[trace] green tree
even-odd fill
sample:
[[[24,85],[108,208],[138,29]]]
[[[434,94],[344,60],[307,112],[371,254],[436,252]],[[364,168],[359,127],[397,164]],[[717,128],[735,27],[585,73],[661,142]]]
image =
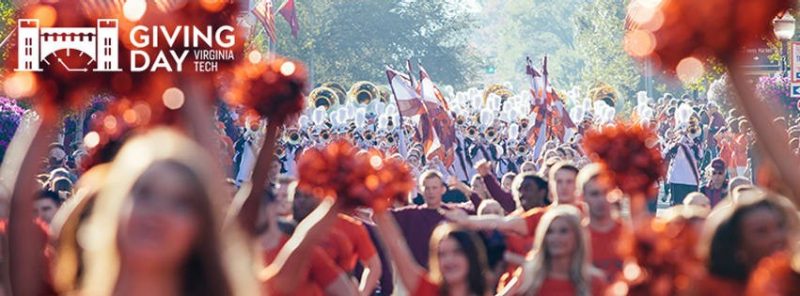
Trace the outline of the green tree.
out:
[[[594,0],[585,3],[579,7],[575,20],[577,28],[577,33],[575,40],[579,54],[584,60],[584,67],[581,74],[582,83],[591,85],[600,82],[605,82],[618,90],[620,97],[618,101],[623,102],[628,98],[632,98],[640,88],[642,80],[641,71],[641,65],[635,61],[624,51],[622,42],[625,31],[626,7],[617,0]]]
[[[348,86],[356,81],[363,80],[385,83],[384,66],[388,64],[404,69],[406,59],[422,62],[434,79],[443,83],[461,87],[471,80],[480,65],[476,54],[467,46],[467,38],[474,25],[474,21],[469,14],[450,1],[442,0],[419,1],[415,0],[391,1],[348,0],[317,0],[312,2],[296,1],[300,33],[297,39],[292,38],[289,26],[280,15],[275,15],[278,41],[270,46],[273,52],[304,61],[309,68],[312,80],[316,83],[332,81]],[[268,45],[260,25],[261,33],[254,45],[265,50]]]

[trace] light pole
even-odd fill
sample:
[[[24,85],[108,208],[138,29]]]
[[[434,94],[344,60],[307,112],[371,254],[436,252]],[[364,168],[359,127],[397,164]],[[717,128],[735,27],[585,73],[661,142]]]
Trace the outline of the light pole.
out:
[[[795,22],[795,18],[787,12],[780,17],[776,17],[773,21],[774,31],[776,37],[781,41],[782,51],[780,63],[781,74],[786,77],[788,70],[787,60],[788,52],[788,43],[794,36],[796,27]]]

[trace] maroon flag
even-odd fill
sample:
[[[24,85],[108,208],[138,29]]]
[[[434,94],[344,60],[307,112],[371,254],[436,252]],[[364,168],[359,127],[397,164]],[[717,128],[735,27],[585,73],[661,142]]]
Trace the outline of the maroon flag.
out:
[[[387,67],[386,72],[390,87],[393,92],[400,116],[403,117],[410,118],[424,113],[423,103],[420,95],[415,88],[411,86],[411,81],[409,77],[397,71]]]
[[[288,23],[291,29],[291,33],[295,39],[297,38],[299,31],[299,24],[297,18],[297,14],[294,0],[288,0],[278,9],[278,13],[280,13]]]
[[[273,7],[272,0],[264,0],[261,4],[257,4],[251,11],[264,27],[267,34],[273,43],[276,42],[276,33],[274,21]]]
[[[432,136],[424,147],[427,157],[430,159],[437,155],[446,167],[450,167],[454,160],[454,152],[456,141],[455,128],[455,124],[450,114],[448,105],[444,97],[434,83],[424,68],[420,64],[420,75],[419,86],[420,92],[426,111],[428,122],[432,131]]]

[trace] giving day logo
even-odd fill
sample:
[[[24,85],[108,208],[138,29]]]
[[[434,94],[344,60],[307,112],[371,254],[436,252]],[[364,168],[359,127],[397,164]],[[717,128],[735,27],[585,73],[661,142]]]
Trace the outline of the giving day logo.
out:
[[[71,72],[122,72],[121,63],[127,64],[126,71],[135,72],[158,71],[181,72],[190,67],[197,72],[216,72],[220,61],[234,61],[234,54],[231,48],[235,45],[236,37],[232,26],[211,27],[181,26],[170,28],[163,26],[135,26],[130,32],[128,40],[133,47],[130,51],[129,59],[120,62],[119,51],[119,23],[117,19],[98,19],[95,27],[41,27],[38,19],[19,19],[17,28],[18,56],[16,71],[29,71],[38,72],[49,67],[57,66]],[[192,54],[192,63],[186,65],[188,56]]]

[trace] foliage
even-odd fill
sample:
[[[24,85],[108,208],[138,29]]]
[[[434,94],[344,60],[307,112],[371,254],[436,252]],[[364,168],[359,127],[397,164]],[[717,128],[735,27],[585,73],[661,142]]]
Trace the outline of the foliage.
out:
[[[544,55],[549,55],[548,68],[553,85],[558,89],[570,89],[580,81],[580,74],[584,59],[579,56],[575,46],[575,24],[572,20],[575,13],[575,8],[586,0],[540,1],[518,1],[491,0],[483,2],[483,9],[477,16],[480,25],[471,41],[476,49],[487,58],[487,62],[497,67],[496,74],[483,77],[484,84],[490,84],[509,80],[514,85],[527,85],[524,75],[525,57],[529,56],[538,63]]]
[[[4,39],[12,32],[16,25],[16,19],[15,15],[17,10],[15,4],[10,0],[0,0],[0,41]],[[0,49],[0,63],[5,63],[6,58],[7,54],[6,48],[9,48],[10,48],[7,43],[5,48]]]
[[[686,84],[685,87],[688,91],[697,92],[703,93],[709,90],[710,85],[721,77],[726,73],[726,69],[724,65],[715,59],[707,59],[705,65],[705,71],[702,77],[696,81],[692,83]]]
[[[16,100],[11,99],[4,97],[0,97],[0,160],[3,159],[7,148],[16,130],[25,111],[22,107],[18,106]]]
[[[641,67],[631,58],[625,52],[622,45],[626,15],[625,5],[621,5],[618,0],[594,0],[585,3],[579,7],[575,19],[577,30],[577,34],[575,38],[576,47],[580,56],[584,59],[584,67],[581,73],[581,82],[590,85],[599,82],[604,82],[616,88],[620,94],[620,104],[633,97],[640,87],[641,77],[640,72]]]
[[[756,85],[756,92],[765,102],[774,108],[778,108],[783,112],[787,111],[791,112],[795,112],[796,99],[790,97],[791,87],[791,82],[790,78],[779,75],[772,76],[766,76],[760,77]]]
[[[733,103],[738,96],[731,79],[728,74],[723,74],[717,79],[710,83],[708,88],[707,97],[709,101],[713,101],[720,105],[722,111],[726,112],[731,109],[734,108]]]
[[[291,36],[289,26],[280,15],[276,14],[277,43],[270,45],[273,52],[304,61],[309,69],[311,81],[315,83],[337,82],[347,86],[358,80],[385,82],[384,66],[390,64],[404,69],[406,59],[421,61],[435,80],[463,88],[472,78],[480,63],[474,52],[467,44],[467,38],[475,24],[470,15],[451,1],[443,0],[421,1],[413,0],[393,1],[345,0],[318,0],[312,2],[296,1],[300,31],[297,40]],[[256,25],[261,32],[255,46],[264,49],[269,47],[261,26]]]

